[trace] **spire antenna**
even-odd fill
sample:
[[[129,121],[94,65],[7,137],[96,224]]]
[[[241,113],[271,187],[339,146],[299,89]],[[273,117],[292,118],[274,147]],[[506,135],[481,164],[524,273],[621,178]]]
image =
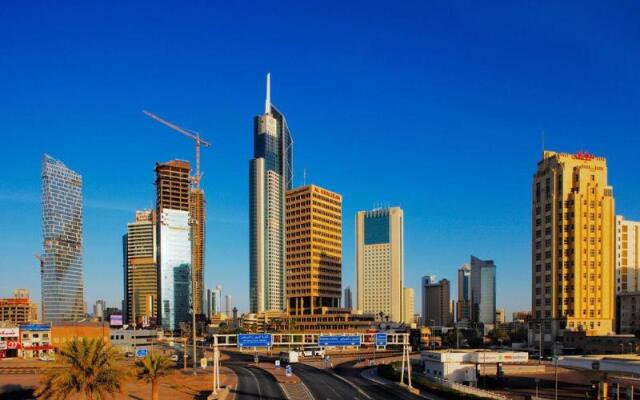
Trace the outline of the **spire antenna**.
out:
[[[267,73],[266,91],[265,110],[265,114],[270,114],[271,112],[271,106],[270,83],[270,73],[271,72]]]

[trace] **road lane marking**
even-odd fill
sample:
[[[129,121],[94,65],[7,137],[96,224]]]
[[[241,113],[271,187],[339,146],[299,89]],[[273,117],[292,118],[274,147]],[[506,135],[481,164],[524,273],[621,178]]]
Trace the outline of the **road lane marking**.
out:
[[[258,390],[258,395],[259,399],[262,399],[262,397],[259,383],[257,378],[255,374],[248,368],[242,368],[249,372],[251,376],[252,376],[256,383],[256,386]]]

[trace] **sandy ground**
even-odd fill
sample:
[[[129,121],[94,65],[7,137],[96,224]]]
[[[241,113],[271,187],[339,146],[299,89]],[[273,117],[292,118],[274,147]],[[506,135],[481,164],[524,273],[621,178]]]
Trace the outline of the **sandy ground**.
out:
[[[186,371],[176,370],[174,374],[161,380],[160,399],[178,400],[200,398],[205,398],[210,393],[212,386],[212,370],[209,368],[205,370],[199,369],[197,376],[193,376],[191,370]],[[0,374],[0,399],[29,399],[33,398],[29,393],[37,387],[42,377],[41,374],[20,375],[16,374]],[[115,400],[128,399],[145,400],[150,399],[151,385],[131,380],[126,384],[126,394],[116,395]],[[237,386],[236,375],[230,370],[223,367],[220,374],[222,385]]]

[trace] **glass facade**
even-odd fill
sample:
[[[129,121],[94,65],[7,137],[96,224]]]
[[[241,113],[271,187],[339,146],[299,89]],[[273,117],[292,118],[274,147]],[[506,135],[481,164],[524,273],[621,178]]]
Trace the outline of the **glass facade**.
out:
[[[267,310],[283,310],[285,306],[285,211],[285,194],[292,186],[292,139],[285,117],[276,107],[268,103],[266,113],[254,119],[254,157],[250,163],[250,312],[259,312]]]
[[[180,328],[180,322],[190,322],[191,302],[191,247],[189,217],[189,212],[180,210],[162,209],[160,221],[160,249],[159,254],[160,276],[159,282],[161,323],[164,329],[175,331]]]
[[[389,224],[389,215],[387,210],[376,210],[370,212],[365,215],[364,224],[365,224],[364,235],[364,245],[389,243],[389,237],[390,233]]]
[[[472,313],[472,317],[474,322],[486,324],[495,324],[496,304],[495,278],[496,274],[496,267],[493,261],[489,260],[481,260],[472,256],[471,259],[471,279],[472,289],[471,293],[473,306]]]
[[[65,321],[77,321],[84,318],[83,270],[82,259],[82,177],[59,161],[45,154],[42,160],[42,197],[43,247],[41,281],[43,312],[43,322]]]

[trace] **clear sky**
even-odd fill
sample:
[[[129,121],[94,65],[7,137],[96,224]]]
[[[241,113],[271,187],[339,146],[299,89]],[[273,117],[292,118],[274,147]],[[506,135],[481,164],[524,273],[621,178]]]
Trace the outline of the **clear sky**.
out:
[[[4,1],[0,13],[0,296],[9,296],[14,288],[27,287],[40,300],[39,272],[33,254],[41,250],[40,159],[45,151],[82,174],[84,181],[84,250],[85,296],[89,308],[99,297],[118,307],[122,298],[121,238],[136,210],[154,205],[154,163],[175,158],[194,159],[192,142],[141,114],[146,108],[183,126],[200,131],[214,146],[203,151],[203,185],[207,198],[206,286],[221,284],[242,312],[248,308],[248,162],[252,155],[252,118],[263,111],[266,72],[272,72],[272,100],[286,115],[293,134],[295,184],[301,184],[304,168],[308,181],[344,195],[343,286],[354,282],[354,219],[356,211],[382,204],[399,205],[405,210],[405,281],[416,290],[416,308],[419,312],[419,278],[427,273],[451,279],[455,289],[456,269],[473,255],[496,260],[498,304],[510,311],[530,308],[530,186],[543,143],[547,148],[567,152],[585,150],[607,157],[618,212],[632,219],[640,219],[639,151],[640,105],[640,4],[632,1],[606,2],[423,2],[261,2],[174,1],[170,2],[30,2]]]

